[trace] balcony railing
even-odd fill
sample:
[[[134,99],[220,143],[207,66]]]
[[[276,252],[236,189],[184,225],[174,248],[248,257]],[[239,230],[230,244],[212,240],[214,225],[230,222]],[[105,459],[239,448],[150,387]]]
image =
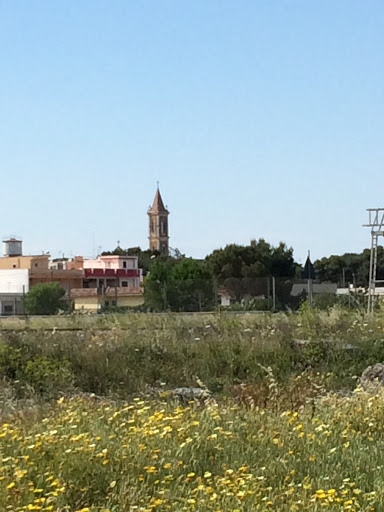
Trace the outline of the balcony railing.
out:
[[[140,277],[140,269],[85,269],[85,278],[98,277],[125,277],[136,278]]]

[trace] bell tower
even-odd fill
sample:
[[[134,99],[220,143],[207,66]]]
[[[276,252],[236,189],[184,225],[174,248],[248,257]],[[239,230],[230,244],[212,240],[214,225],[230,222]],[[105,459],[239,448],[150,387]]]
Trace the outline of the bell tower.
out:
[[[152,205],[147,212],[149,217],[149,249],[158,251],[163,254],[168,254],[169,250],[169,231],[168,220],[169,212],[164,205],[158,185],[154,200]]]

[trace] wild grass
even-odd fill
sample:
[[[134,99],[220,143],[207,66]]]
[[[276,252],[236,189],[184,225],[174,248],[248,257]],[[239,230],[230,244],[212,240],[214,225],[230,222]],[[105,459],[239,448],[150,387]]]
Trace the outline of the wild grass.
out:
[[[148,314],[108,315],[93,318],[80,329],[59,330],[55,322],[61,322],[61,317],[50,318],[50,329],[30,328],[0,331],[0,377],[9,385],[15,384],[18,396],[22,396],[23,388],[48,397],[56,397],[77,391],[92,393],[102,396],[114,396],[125,399],[154,387],[195,386],[198,376],[214,394],[231,394],[234,385],[248,385],[262,392],[266,375],[264,368],[271,367],[277,381],[285,383],[303,373],[326,384],[328,390],[353,389],[358,375],[370,364],[384,360],[383,315],[368,317],[343,310],[332,310],[328,313],[308,310],[294,315],[275,314],[252,315],[152,315]],[[74,325],[78,325],[79,317],[73,317]],[[72,322],[71,318],[66,318],[67,326]]]
[[[384,511],[384,477],[381,453],[384,447],[384,397],[355,390],[362,371],[370,364],[384,361],[384,317],[380,312],[370,317],[338,308],[325,312],[302,310],[299,314],[229,315],[108,315],[84,320],[83,329],[78,330],[79,318],[52,318],[25,328],[0,330],[0,511],[52,510],[57,512],[136,511],[253,511],[328,510]],[[169,391],[180,386],[195,386],[201,381],[210,389],[216,402],[209,404],[176,404]]]
[[[164,401],[135,400],[120,404],[105,400],[61,399],[53,406],[47,406],[44,413],[14,420],[2,425],[0,431],[2,462],[0,469],[0,502],[3,510],[99,511],[242,511],[341,510],[382,510],[384,501],[384,479],[382,456],[384,445],[384,398],[356,392],[349,399],[331,396],[317,401],[315,410],[306,407],[298,411],[250,409],[230,401],[206,408],[174,406]]]

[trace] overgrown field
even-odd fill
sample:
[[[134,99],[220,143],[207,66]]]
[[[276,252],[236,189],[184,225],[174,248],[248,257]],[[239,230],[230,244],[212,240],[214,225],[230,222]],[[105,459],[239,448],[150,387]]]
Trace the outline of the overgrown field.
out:
[[[223,315],[155,315],[147,314],[111,315],[84,318],[84,329],[79,329],[83,317],[53,317],[49,319],[32,319],[24,329],[0,329],[0,376],[3,380],[4,393],[18,399],[34,396],[53,398],[80,392],[125,399],[153,388],[170,389],[181,386],[196,386],[197,377],[217,396],[236,393],[239,385],[247,385],[250,393],[252,388],[260,406],[266,397],[266,368],[271,367],[275,379],[282,384],[282,392],[293,386],[300,396],[312,390],[314,384],[329,390],[352,390],[356,384],[356,379],[369,364],[384,360],[384,315],[380,314],[370,318],[343,310],[333,310],[329,312],[303,311],[299,314]],[[294,398],[290,388],[288,396]]]
[[[31,416],[18,415],[1,427],[0,499],[4,510],[109,511],[163,511],[253,511],[330,510],[384,510],[384,478],[382,454],[384,447],[384,402],[382,397],[357,394],[349,398],[330,397],[317,402],[316,410],[284,411],[249,409],[230,402],[204,408],[171,406],[163,402],[133,401],[119,405],[110,402],[79,399],[60,400],[57,404]]]
[[[368,365],[384,361],[384,315],[368,316],[334,309],[327,313],[305,310],[295,315],[153,315],[143,314],[101,317],[89,322],[84,330],[71,330],[71,323],[78,325],[79,319],[66,319],[65,331],[56,330],[55,319],[51,319],[50,331],[38,327],[0,331],[1,420],[0,429],[0,510],[16,512],[23,510],[83,511],[251,511],[328,510],[384,511],[384,475],[382,457],[384,446],[384,398],[381,392],[370,394],[358,388],[358,377]],[[210,389],[214,399],[206,403],[177,403],[171,391],[177,387],[198,384]]]

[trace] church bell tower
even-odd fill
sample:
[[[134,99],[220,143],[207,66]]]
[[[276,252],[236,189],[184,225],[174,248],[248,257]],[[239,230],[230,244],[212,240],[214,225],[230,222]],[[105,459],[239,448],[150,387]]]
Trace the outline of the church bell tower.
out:
[[[158,185],[152,207],[148,209],[149,223],[149,250],[156,250],[163,254],[168,254],[169,250],[169,231],[168,220],[169,212],[164,205]]]

